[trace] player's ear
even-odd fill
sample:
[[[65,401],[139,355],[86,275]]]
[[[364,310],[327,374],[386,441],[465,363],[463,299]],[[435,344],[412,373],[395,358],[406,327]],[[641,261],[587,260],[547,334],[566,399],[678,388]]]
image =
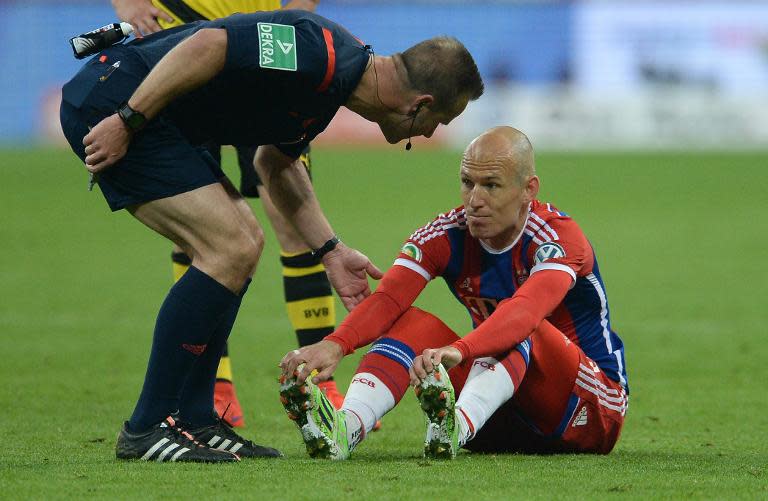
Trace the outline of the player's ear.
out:
[[[532,175],[528,180],[525,186],[525,196],[524,194],[525,203],[528,203],[532,201],[537,197],[539,190],[540,186],[540,182],[538,176]]]

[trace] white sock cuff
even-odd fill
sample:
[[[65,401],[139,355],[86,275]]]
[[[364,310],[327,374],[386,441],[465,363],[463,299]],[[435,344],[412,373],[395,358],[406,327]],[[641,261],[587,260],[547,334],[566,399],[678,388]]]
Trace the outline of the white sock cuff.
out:
[[[495,359],[490,357],[486,357],[475,361],[465,384],[460,394],[456,405],[466,413],[466,418],[472,422],[476,434],[498,408],[513,397],[515,388],[509,373],[503,365]]]
[[[342,410],[348,410],[354,412],[362,421],[366,434],[371,431],[377,421],[395,406],[395,398],[389,389],[381,380],[371,373],[356,373],[353,378],[347,391]]]

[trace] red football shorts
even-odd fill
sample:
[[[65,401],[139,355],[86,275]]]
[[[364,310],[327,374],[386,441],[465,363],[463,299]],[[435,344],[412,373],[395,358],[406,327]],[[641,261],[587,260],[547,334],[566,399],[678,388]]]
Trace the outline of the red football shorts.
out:
[[[499,408],[465,448],[479,452],[509,452],[542,453],[566,452],[607,453],[611,451],[619,437],[627,404],[627,397],[621,385],[608,378],[584,352],[549,322],[544,320],[530,337],[531,345],[530,361],[522,381],[511,400]],[[457,335],[437,317],[412,306],[386,335],[409,344],[417,355],[427,348],[435,348],[447,345],[458,339]],[[465,361],[448,371],[458,397],[475,359]],[[502,355],[497,357],[509,371],[510,362]],[[519,357],[513,364],[519,367],[522,362]],[[509,357],[518,356],[514,350]]]
[[[627,404],[626,392],[621,385],[607,377],[587,355],[548,321],[543,321],[531,336],[531,358],[526,374],[511,400],[496,411],[486,424],[465,447],[476,452],[513,452],[536,453],[576,452],[607,454],[612,450],[619,437]]]

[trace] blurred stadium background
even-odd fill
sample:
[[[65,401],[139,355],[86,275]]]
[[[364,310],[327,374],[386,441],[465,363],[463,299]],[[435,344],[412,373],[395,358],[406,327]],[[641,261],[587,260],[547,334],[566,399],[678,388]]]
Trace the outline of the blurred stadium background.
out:
[[[323,0],[317,12],[343,24],[382,55],[405,49],[414,42],[433,35],[451,34],[465,42],[477,61],[488,86],[487,95],[438,138],[445,143],[460,147],[478,131],[497,123],[523,124],[538,148],[635,149],[708,149],[763,148],[768,140],[768,52],[768,3],[749,1],[530,2],[512,1],[401,1]],[[0,143],[60,142],[57,114],[60,86],[81,64],[72,57],[67,38],[112,21],[115,17],[108,0],[0,0],[0,65]],[[328,143],[379,143],[377,129],[342,113],[321,141]]]
[[[202,467],[141,465],[114,462],[114,437],[139,392],[157,309],[171,281],[168,244],[123,212],[110,215],[99,192],[86,193],[87,176],[75,156],[62,143],[58,124],[59,88],[80,66],[67,43],[70,37],[116,20],[108,0],[0,0],[0,397],[0,499],[124,498],[413,499],[503,498],[538,499],[632,498],[653,499],[766,499],[768,495],[768,373],[766,340],[768,273],[762,263],[768,239],[762,218],[768,209],[768,1],[406,1],[322,0],[318,12],[341,23],[384,55],[401,50],[424,38],[447,33],[463,40],[475,57],[488,87],[485,95],[428,142],[419,141],[410,153],[384,143],[376,127],[342,111],[313,147],[315,190],[336,231],[381,267],[389,266],[404,238],[439,212],[458,204],[456,170],[466,142],[491,125],[512,124],[532,137],[543,182],[542,199],[551,200],[578,220],[596,249],[609,292],[614,325],[625,342],[632,400],[622,438],[608,457],[463,456],[453,465],[420,462],[421,418],[411,398],[385,418],[382,433],[373,434],[349,463],[332,465],[306,461],[301,442],[277,400],[276,363],[296,343],[283,307],[277,246],[270,231],[258,273],[241,310],[231,342],[238,389],[249,426],[243,435],[283,449],[288,460],[221,467],[201,480]],[[459,332],[466,332],[469,321],[442,284],[429,286],[417,304],[438,314]],[[340,365],[337,376],[344,389],[362,349]],[[258,202],[253,202],[258,218],[265,220]],[[224,165],[232,173],[232,152]]]

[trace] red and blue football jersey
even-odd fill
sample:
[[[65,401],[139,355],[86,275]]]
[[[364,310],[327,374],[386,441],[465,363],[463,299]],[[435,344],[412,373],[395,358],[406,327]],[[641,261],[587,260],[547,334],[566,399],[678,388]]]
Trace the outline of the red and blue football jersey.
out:
[[[443,278],[454,295],[468,311],[475,328],[491,316],[500,302],[513,296],[518,288],[533,274],[543,270],[559,270],[571,276],[573,284],[563,300],[547,319],[581,349],[611,379],[618,382],[628,390],[622,341],[611,327],[610,313],[605,288],[592,247],[575,221],[548,203],[535,201],[530,204],[524,227],[513,243],[505,249],[492,249],[471,235],[467,227],[465,210],[462,206],[440,215],[430,223],[414,232],[405,243],[395,263],[418,273],[428,281],[439,276]]]

